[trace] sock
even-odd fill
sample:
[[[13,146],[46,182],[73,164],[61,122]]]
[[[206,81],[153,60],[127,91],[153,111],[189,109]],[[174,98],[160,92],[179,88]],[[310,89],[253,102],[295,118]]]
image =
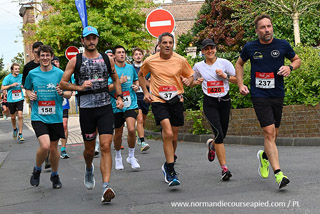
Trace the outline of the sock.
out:
[[[223,172],[229,171],[228,170],[228,169],[227,165],[221,165],[221,168]]]
[[[166,164],[168,171],[169,174],[173,173],[175,171],[174,168],[174,163],[166,163]]]
[[[117,151],[116,149],[116,158],[122,158],[121,153],[121,149]]]
[[[262,157],[264,159],[268,160],[268,158],[265,152],[263,152]]]
[[[15,128],[14,131],[17,131],[17,128]]]
[[[280,172],[281,170],[282,169],[278,169],[274,171],[274,174],[276,174]]]
[[[61,147],[61,152],[66,150],[66,147]]]
[[[144,142],[144,140],[145,142],[144,137],[139,138],[140,140],[140,142]]]
[[[40,167],[36,167],[38,166],[36,164],[34,168],[38,171],[41,171],[42,169],[41,165]]]
[[[87,166],[86,168],[87,173],[88,172],[92,172],[93,171],[93,167],[88,168]]]
[[[135,148],[128,148],[128,152],[129,150],[128,155],[129,158],[133,158],[134,156],[134,154]]]
[[[109,184],[108,182],[104,182],[102,186],[104,188],[105,188],[110,185]]]
[[[19,133],[19,135],[22,135],[22,133]]]
[[[52,172],[51,174],[52,178],[53,176],[57,176],[58,175],[58,171],[54,172]]]

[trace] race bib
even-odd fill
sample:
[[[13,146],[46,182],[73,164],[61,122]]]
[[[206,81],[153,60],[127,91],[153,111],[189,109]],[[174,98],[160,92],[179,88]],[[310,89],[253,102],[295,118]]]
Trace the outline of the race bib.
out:
[[[167,101],[171,99],[177,95],[177,90],[175,86],[160,86],[159,89],[159,96],[163,99]]]
[[[21,90],[12,90],[12,100],[17,100],[22,98],[22,94]]]
[[[223,81],[207,81],[207,93],[210,94],[215,94],[224,93],[225,89],[224,91],[224,86]]]
[[[259,88],[270,89],[275,88],[275,84],[274,73],[266,73],[256,72],[256,87]]]
[[[41,115],[51,115],[56,114],[55,101],[38,101],[38,114]]]
[[[121,93],[123,94],[123,100],[124,108],[126,108],[130,107],[131,103],[130,91],[129,93],[129,91],[125,91]]]

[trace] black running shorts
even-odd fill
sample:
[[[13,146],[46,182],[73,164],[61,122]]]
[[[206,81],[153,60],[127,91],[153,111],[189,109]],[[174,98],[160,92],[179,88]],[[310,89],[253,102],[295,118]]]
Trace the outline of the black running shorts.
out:
[[[135,119],[137,118],[138,110],[139,109],[130,109],[132,110],[128,110],[124,112],[114,113],[115,127],[115,129],[120,128],[123,124],[124,126],[124,123],[126,119],[126,118],[131,117]]]
[[[63,127],[63,123],[58,123],[48,124],[44,123],[41,121],[32,121],[32,126],[35,132],[37,138],[43,135],[49,135],[50,141],[57,141],[61,138],[65,139],[64,129]]]
[[[284,98],[253,98],[252,96],[252,101],[259,123],[262,128],[270,125],[275,124],[275,127],[278,128],[280,127]]]
[[[184,117],[183,113],[184,109],[183,104],[182,102],[179,102],[173,105],[169,105],[168,103],[154,102],[150,105],[152,105],[152,112],[153,112],[156,124],[156,125],[160,125],[160,122],[165,119],[169,119],[172,126],[178,127],[184,125]]]
[[[70,116],[68,114],[69,110],[70,109],[63,109],[63,118],[67,118]]]
[[[9,103],[8,101],[8,105],[10,112],[10,114],[14,114],[18,111],[23,111],[23,106],[24,100],[20,100],[22,101],[15,102],[11,102]]]
[[[104,134],[108,134],[112,135],[113,134],[114,126],[114,119],[113,112],[111,104],[105,106],[94,108],[80,108],[79,113],[79,117],[81,130],[84,141],[90,141],[95,140],[96,136],[96,130],[97,128],[100,135]]]

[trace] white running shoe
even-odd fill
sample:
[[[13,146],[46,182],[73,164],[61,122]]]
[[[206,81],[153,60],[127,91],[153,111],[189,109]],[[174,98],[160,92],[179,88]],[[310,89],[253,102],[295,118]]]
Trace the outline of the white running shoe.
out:
[[[124,168],[122,161],[122,157],[120,158],[116,158],[115,156],[115,169],[118,170],[123,170]]]
[[[131,165],[132,169],[139,169],[140,167],[139,163],[138,163],[136,158],[135,157],[129,158],[129,156],[126,160],[128,164],[129,163]]]

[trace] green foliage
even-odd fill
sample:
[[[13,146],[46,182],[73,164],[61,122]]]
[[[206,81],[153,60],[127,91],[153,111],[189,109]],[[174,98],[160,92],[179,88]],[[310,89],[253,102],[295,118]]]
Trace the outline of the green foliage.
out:
[[[150,42],[152,38],[144,28],[143,25],[145,21],[146,15],[142,9],[150,7],[153,4],[142,0],[86,0],[87,8],[88,24],[97,28],[100,35],[98,47],[97,47],[99,51],[104,51],[116,45],[122,45],[129,50],[135,47],[146,49],[150,46]],[[35,35],[28,38],[26,42],[31,43],[38,40],[53,47],[56,56],[64,56],[64,53],[67,47],[73,45],[77,47],[81,47],[80,38],[82,30],[82,26],[75,4],[74,0],[46,0],[45,2],[52,6],[48,10],[43,12],[45,19],[42,19],[38,24],[28,24],[24,26],[24,31],[34,31]]]
[[[189,129],[190,133],[197,135],[202,134],[207,134],[211,133],[210,130],[209,130],[205,128],[203,123],[205,120],[204,116],[203,115],[203,107],[202,100],[199,100],[197,104],[198,108],[198,110],[187,109],[186,112],[186,120],[189,121],[193,121],[193,125],[191,130],[190,131]]]
[[[24,53],[22,52],[20,53],[18,53],[17,56],[16,56],[10,61],[13,63],[18,63],[20,66],[20,71],[21,75],[23,73],[24,63],[25,65],[24,60]]]
[[[302,104],[316,106],[320,101],[320,78],[319,80],[320,72],[320,50],[312,47],[296,46],[298,47],[293,48],[300,58],[302,62],[301,67],[298,69],[293,71],[290,76],[285,79],[285,91],[286,95],[284,101],[285,105]],[[285,64],[289,64],[288,60]]]

